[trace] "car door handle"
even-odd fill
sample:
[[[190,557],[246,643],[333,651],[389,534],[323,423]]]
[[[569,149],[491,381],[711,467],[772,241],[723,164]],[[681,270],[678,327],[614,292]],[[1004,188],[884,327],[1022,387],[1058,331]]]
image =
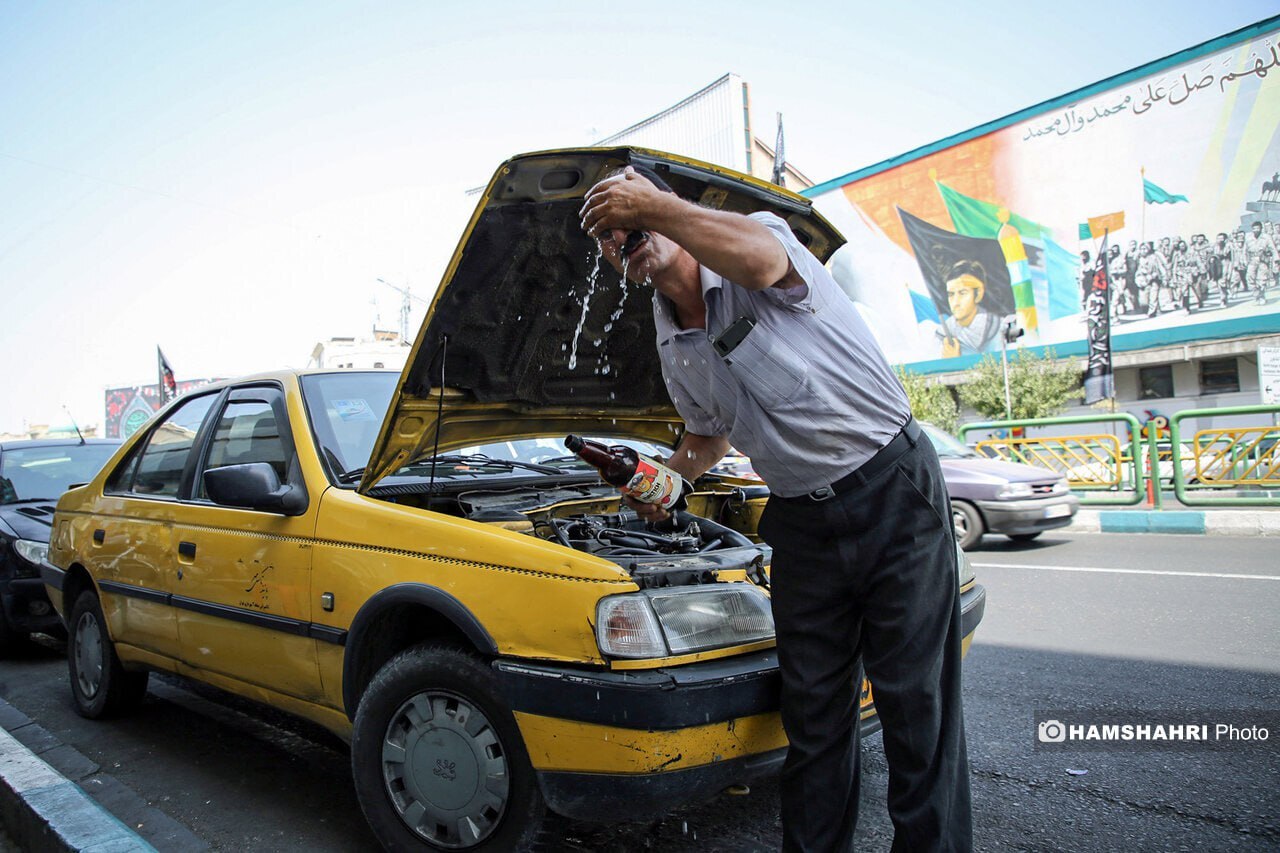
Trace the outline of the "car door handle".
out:
[[[105,539],[105,529],[96,529],[93,534],[93,540],[95,543],[100,545],[104,543]]]
[[[179,543],[178,552],[180,556],[189,559],[193,559],[196,553],[196,544],[192,542],[184,541]]]

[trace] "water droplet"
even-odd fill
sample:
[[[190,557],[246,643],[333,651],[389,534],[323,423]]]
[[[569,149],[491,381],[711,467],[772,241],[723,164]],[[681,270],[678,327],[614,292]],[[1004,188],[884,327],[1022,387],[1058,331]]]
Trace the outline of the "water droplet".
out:
[[[612,367],[608,364],[605,364],[601,370],[602,373],[607,375],[610,371]]]

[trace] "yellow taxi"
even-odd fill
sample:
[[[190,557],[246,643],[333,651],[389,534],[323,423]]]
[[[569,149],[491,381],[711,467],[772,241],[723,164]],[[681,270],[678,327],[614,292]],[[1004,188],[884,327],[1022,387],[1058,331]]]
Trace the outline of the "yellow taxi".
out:
[[[710,474],[696,482],[687,510],[661,529],[646,525],[561,442],[571,432],[660,454],[677,440],[680,422],[660,379],[649,293],[620,280],[577,226],[583,192],[610,170],[631,161],[655,168],[684,194],[725,210],[774,210],[824,261],[843,240],[800,196],[723,169],[652,151],[625,148],[558,151],[519,156],[500,166],[473,215],[402,372],[275,372],[207,386],[172,402],[126,443],[93,481],[64,495],[58,505],[44,580],[67,625],[71,689],[79,712],[93,719],[126,712],[143,699],[150,670],[186,676],[312,720],[350,741],[355,789],[376,836],[389,849],[512,850],[533,842],[546,809],[583,820],[651,814],[777,771],[785,754],[768,580],[769,549],[754,534],[768,489],[757,481]],[[960,555],[966,649],[983,611],[985,593]],[[877,725],[869,688],[864,686],[863,726]]]

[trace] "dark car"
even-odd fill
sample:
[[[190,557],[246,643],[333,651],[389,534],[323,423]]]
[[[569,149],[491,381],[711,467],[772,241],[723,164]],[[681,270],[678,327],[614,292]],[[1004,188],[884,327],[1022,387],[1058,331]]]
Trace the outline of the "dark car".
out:
[[[1044,531],[1069,525],[1078,509],[1080,500],[1070,493],[1066,479],[1062,475],[1047,469],[1024,464],[1002,461],[980,456],[957,439],[934,426],[925,424],[924,429],[937,451],[950,497],[957,541],[963,549],[968,549],[978,544],[985,533],[1003,534],[1015,541],[1031,541]]]
[[[0,654],[31,633],[61,633],[63,623],[50,604],[40,574],[40,564],[47,560],[51,526],[57,500],[67,488],[90,481],[114,453],[121,442],[114,440],[47,439],[0,442]]]

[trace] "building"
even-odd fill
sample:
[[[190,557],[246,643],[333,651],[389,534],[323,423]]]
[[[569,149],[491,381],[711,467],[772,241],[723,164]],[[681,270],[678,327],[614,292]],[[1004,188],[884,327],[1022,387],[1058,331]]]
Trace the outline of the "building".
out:
[[[831,261],[832,273],[861,308],[891,361],[956,387],[980,358],[1000,351],[1001,329],[1011,320],[1026,331],[1016,348],[1074,359],[1084,371],[1092,337],[1095,355],[1110,342],[1116,408],[1142,418],[1191,409],[1259,404],[1258,348],[1280,346],[1280,258],[1271,248],[1245,251],[1254,227],[1280,244],[1280,17],[1276,17],[836,179],[802,190],[850,241]],[[1094,267],[1104,250],[1113,282],[1109,314],[1093,296]],[[1110,336],[1088,334],[1087,307],[1109,319]],[[1264,416],[1200,419],[1201,428],[1255,422]],[[1097,413],[1082,404],[1073,413]]]
[[[756,136],[757,126],[751,110],[749,84],[736,74],[729,73],[672,106],[593,144],[600,147],[631,145],[674,153],[730,168],[767,181],[772,177],[776,150]],[[784,185],[795,192],[812,186],[813,182],[787,161],[784,165]],[[776,125],[771,125],[767,132],[777,140]]]
[[[375,369],[382,368],[402,370],[410,350],[411,342],[403,340],[399,332],[374,329],[371,337],[364,338],[346,337],[333,337],[326,341],[317,343],[313,348],[307,368],[328,369]]]

